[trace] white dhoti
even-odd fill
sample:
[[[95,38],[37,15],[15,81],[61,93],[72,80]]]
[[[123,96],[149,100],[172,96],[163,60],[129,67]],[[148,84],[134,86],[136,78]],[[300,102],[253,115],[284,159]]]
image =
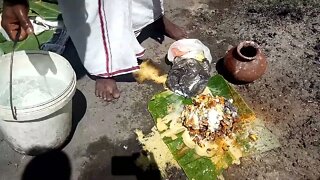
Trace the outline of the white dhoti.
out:
[[[141,57],[144,53],[144,49],[137,40],[134,32],[139,30],[153,22],[163,15],[163,4],[162,0],[59,0],[59,4],[67,30],[87,71],[92,75],[103,77],[109,77],[132,72],[139,69],[137,61],[137,57]]]

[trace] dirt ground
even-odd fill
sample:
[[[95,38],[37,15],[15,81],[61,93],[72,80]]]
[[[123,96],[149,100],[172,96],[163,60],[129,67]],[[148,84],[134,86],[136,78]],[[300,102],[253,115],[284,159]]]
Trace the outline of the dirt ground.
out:
[[[254,157],[242,159],[241,165],[229,168],[224,174],[226,179],[320,179],[320,173],[320,73],[320,1],[278,0],[255,0],[225,1],[213,0],[209,1],[201,1],[190,10],[180,10],[173,12],[179,17],[188,17],[187,26],[192,33],[193,37],[198,38],[210,47],[213,55],[217,60],[223,57],[228,45],[234,45],[243,40],[254,40],[260,45],[268,59],[268,71],[262,78],[251,84],[234,86],[259,116],[265,119],[268,128],[279,137],[282,147]]]
[[[234,165],[224,172],[225,179],[320,179],[320,51],[320,0],[192,0],[166,0],[165,4],[167,16],[188,30],[190,37],[199,39],[210,48],[214,61],[213,66],[218,67],[228,47],[233,46],[244,40],[254,40],[260,45],[268,60],[268,68],[266,74],[260,79],[250,84],[234,86],[254,110],[258,116],[264,119],[268,128],[279,138],[282,147],[259,155],[243,158],[240,165]],[[111,157],[118,154],[129,155],[139,149],[135,139],[134,133],[128,133],[139,127],[146,131],[153,125],[150,116],[146,110],[147,100],[151,98],[153,94],[160,91],[159,87],[151,84],[141,85],[122,83],[120,87],[124,95],[118,102],[106,104],[96,99],[93,92],[94,82],[87,78],[80,79],[77,86],[86,98],[85,114],[78,126],[73,138],[64,150],[71,162],[72,170],[72,179],[122,179],[109,176]],[[8,148],[0,135],[0,179],[18,179],[24,171],[31,158],[19,155]],[[164,62],[165,54],[172,40],[167,40],[162,44],[149,40],[143,43],[147,50],[145,58],[153,60],[167,71],[168,67]],[[185,179],[183,172],[171,170],[169,174],[169,179]],[[50,167],[50,159],[44,163]],[[111,112],[107,117],[105,112]]]

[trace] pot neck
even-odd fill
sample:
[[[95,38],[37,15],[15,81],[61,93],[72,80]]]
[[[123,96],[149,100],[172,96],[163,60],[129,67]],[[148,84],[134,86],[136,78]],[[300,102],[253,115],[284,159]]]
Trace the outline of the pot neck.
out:
[[[242,42],[244,43],[240,43],[234,50],[234,55],[236,55],[239,60],[246,61],[251,61],[255,60],[260,52],[258,45],[252,42]]]

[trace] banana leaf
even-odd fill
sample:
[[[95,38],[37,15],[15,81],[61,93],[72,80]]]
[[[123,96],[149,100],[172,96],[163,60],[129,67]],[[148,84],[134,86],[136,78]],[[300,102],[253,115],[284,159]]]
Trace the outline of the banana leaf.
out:
[[[2,43],[6,41],[7,41],[5,37],[0,33],[0,43]]]
[[[29,1],[30,9],[31,13],[30,11],[29,16],[33,17],[34,16],[39,16],[46,20],[57,20],[58,17],[61,13],[57,4],[56,3],[52,3],[36,0],[31,0],[33,1]]]
[[[240,129],[236,139],[237,145],[242,152],[243,156],[249,155],[258,152],[263,152],[280,146],[280,145],[276,138],[265,127],[262,122],[256,119],[253,111],[248,106],[242,98],[226,81],[221,75],[214,75],[209,81],[207,86],[213,95],[222,96],[228,98],[232,98],[234,101],[234,105],[237,107],[239,116],[243,121],[237,125]],[[216,179],[223,171],[225,169],[232,164],[236,163],[237,158],[231,150],[232,149],[224,150],[222,154],[219,154],[219,158],[215,157],[209,158],[210,157],[199,156],[194,150],[187,147],[184,143],[182,137],[182,133],[179,133],[175,139],[167,137],[163,137],[163,140],[173,155],[175,159],[183,169],[189,179],[200,180],[209,180]],[[165,91],[158,94],[153,97],[148,104],[148,109],[156,124],[159,118],[163,118],[169,114],[168,111],[170,105],[175,105],[182,106],[193,103],[191,99],[186,98],[176,95],[169,91]],[[252,142],[248,135],[253,131],[261,138],[257,141]],[[253,130],[258,127],[259,127],[257,131]],[[264,140],[267,139],[268,143]]]
[[[16,47],[15,51],[22,50],[39,50],[39,48],[37,40],[34,35],[30,35],[26,40],[19,42],[18,43]],[[46,31],[38,35],[37,36],[40,45],[50,40],[52,37],[54,33],[54,31]],[[0,43],[0,48],[5,54],[8,53],[12,52],[13,48],[13,42],[11,41],[8,41]]]

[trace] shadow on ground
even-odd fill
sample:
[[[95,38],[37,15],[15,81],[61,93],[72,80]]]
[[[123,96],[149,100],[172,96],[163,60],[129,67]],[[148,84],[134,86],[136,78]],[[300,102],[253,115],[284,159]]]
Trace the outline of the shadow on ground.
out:
[[[65,47],[65,51],[63,52],[62,56],[68,60],[75,72],[78,80],[85,76],[87,73],[87,72],[82,63],[77,52],[73,43],[70,37],[66,43]]]
[[[77,127],[80,122],[84,116],[86,112],[87,108],[87,103],[86,99],[84,95],[81,91],[77,89],[74,96],[72,100],[72,126],[70,134],[68,138],[65,143],[64,143],[60,149],[61,150],[67,145],[69,144],[72,139],[72,138],[74,135]]]
[[[142,29],[142,30],[137,38],[138,42],[141,43],[150,38],[161,44],[162,44],[165,38],[165,31],[163,22],[162,18],[158,19],[158,20]]]
[[[60,151],[55,151],[47,153],[46,153],[33,158],[28,164],[25,169],[21,179],[24,180],[69,180],[71,176],[71,166],[70,161],[68,157],[64,152]]]
[[[141,153],[135,153],[130,156],[113,156],[111,160],[111,171],[113,176],[129,176],[134,175],[139,180],[145,180],[150,179],[155,180],[159,180],[161,179],[161,175],[157,165],[153,156],[153,154],[147,154],[147,152],[143,152]]]
[[[216,64],[216,69],[218,73],[219,74],[223,76],[227,81],[235,85],[244,85],[249,83],[239,81],[233,78],[229,72],[224,68],[224,58],[222,58],[218,60]]]
[[[121,142],[115,143],[111,140],[105,136],[92,143],[87,147],[85,156],[88,157],[88,160],[84,162],[83,170],[79,176],[79,180],[96,179],[123,179],[130,180],[128,179],[149,180],[156,180],[161,179],[161,175],[157,165],[154,159],[152,154],[149,154],[141,149],[140,145],[137,142],[136,138],[133,137],[128,140]]]

